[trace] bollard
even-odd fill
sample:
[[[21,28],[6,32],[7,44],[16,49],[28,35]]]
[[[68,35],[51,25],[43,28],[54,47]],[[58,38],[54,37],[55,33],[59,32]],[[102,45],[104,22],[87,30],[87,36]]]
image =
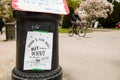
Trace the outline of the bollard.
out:
[[[62,80],[62,69],[59,64],[58,46],[58,20],[60,19],[60,15],[56,14],[41,13],[33,12],[29,12],[14,10],[13,13],[14,17],[16,20],[16,26],[17,30],[16,37],[17,35],[16,44],[16,50],[17,48],[16,55],[16,65],[14,69],[12,71],[12,80]]]
[[[6,32],[5,30],[6,36],[6,40],[14,40],[15,38],[15,23],[6,23],[5,26]]]

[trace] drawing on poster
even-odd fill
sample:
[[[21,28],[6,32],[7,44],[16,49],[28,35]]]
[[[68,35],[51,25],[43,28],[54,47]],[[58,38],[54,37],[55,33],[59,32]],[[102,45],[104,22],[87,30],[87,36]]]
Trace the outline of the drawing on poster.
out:
[[[24,70],[51,70],[52,56],[53,40],[53,33],[36,32],[35,32],[30,31],[27,33],[26,44],[25,50],[24,61]]]

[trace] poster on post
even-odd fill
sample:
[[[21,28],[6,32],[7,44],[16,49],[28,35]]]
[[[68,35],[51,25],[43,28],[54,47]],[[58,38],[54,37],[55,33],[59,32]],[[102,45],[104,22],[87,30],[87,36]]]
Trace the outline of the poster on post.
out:
[[[51,70],[52,61],[52,57],[53,41],[53,33],[41,32],[32,31],[28,31],[26,41],[25,53],[24,58],[24,70]]]
[[[25,11],[38,12],[50,13],[57,14],[63,14],[64,15],[69,14],[69,10],[67,5],[66,0],[12,0],[12,7],[17,10]]]

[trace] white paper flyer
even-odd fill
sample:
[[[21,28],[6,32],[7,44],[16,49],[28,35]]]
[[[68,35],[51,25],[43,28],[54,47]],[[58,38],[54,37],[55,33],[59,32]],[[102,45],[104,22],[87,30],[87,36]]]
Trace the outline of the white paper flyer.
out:
[[[51,70],[52,59],[52,55],[53,41],[53,33],[42,32],[32,31],[34,32],[30,31],[27,33],[26,44],[25,50],[24,61],[24,70]]]

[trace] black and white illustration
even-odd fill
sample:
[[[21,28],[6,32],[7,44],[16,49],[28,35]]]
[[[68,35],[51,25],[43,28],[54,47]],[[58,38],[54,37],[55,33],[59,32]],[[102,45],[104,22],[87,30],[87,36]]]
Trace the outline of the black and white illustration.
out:
[[[52,56],[53,40],[53,33],[41,32],[34,31],[30,31],[27,33],[26,44],[25,50],[24,61],[24,70],[35,70],[33,69],[40,70],[51,70]]]

